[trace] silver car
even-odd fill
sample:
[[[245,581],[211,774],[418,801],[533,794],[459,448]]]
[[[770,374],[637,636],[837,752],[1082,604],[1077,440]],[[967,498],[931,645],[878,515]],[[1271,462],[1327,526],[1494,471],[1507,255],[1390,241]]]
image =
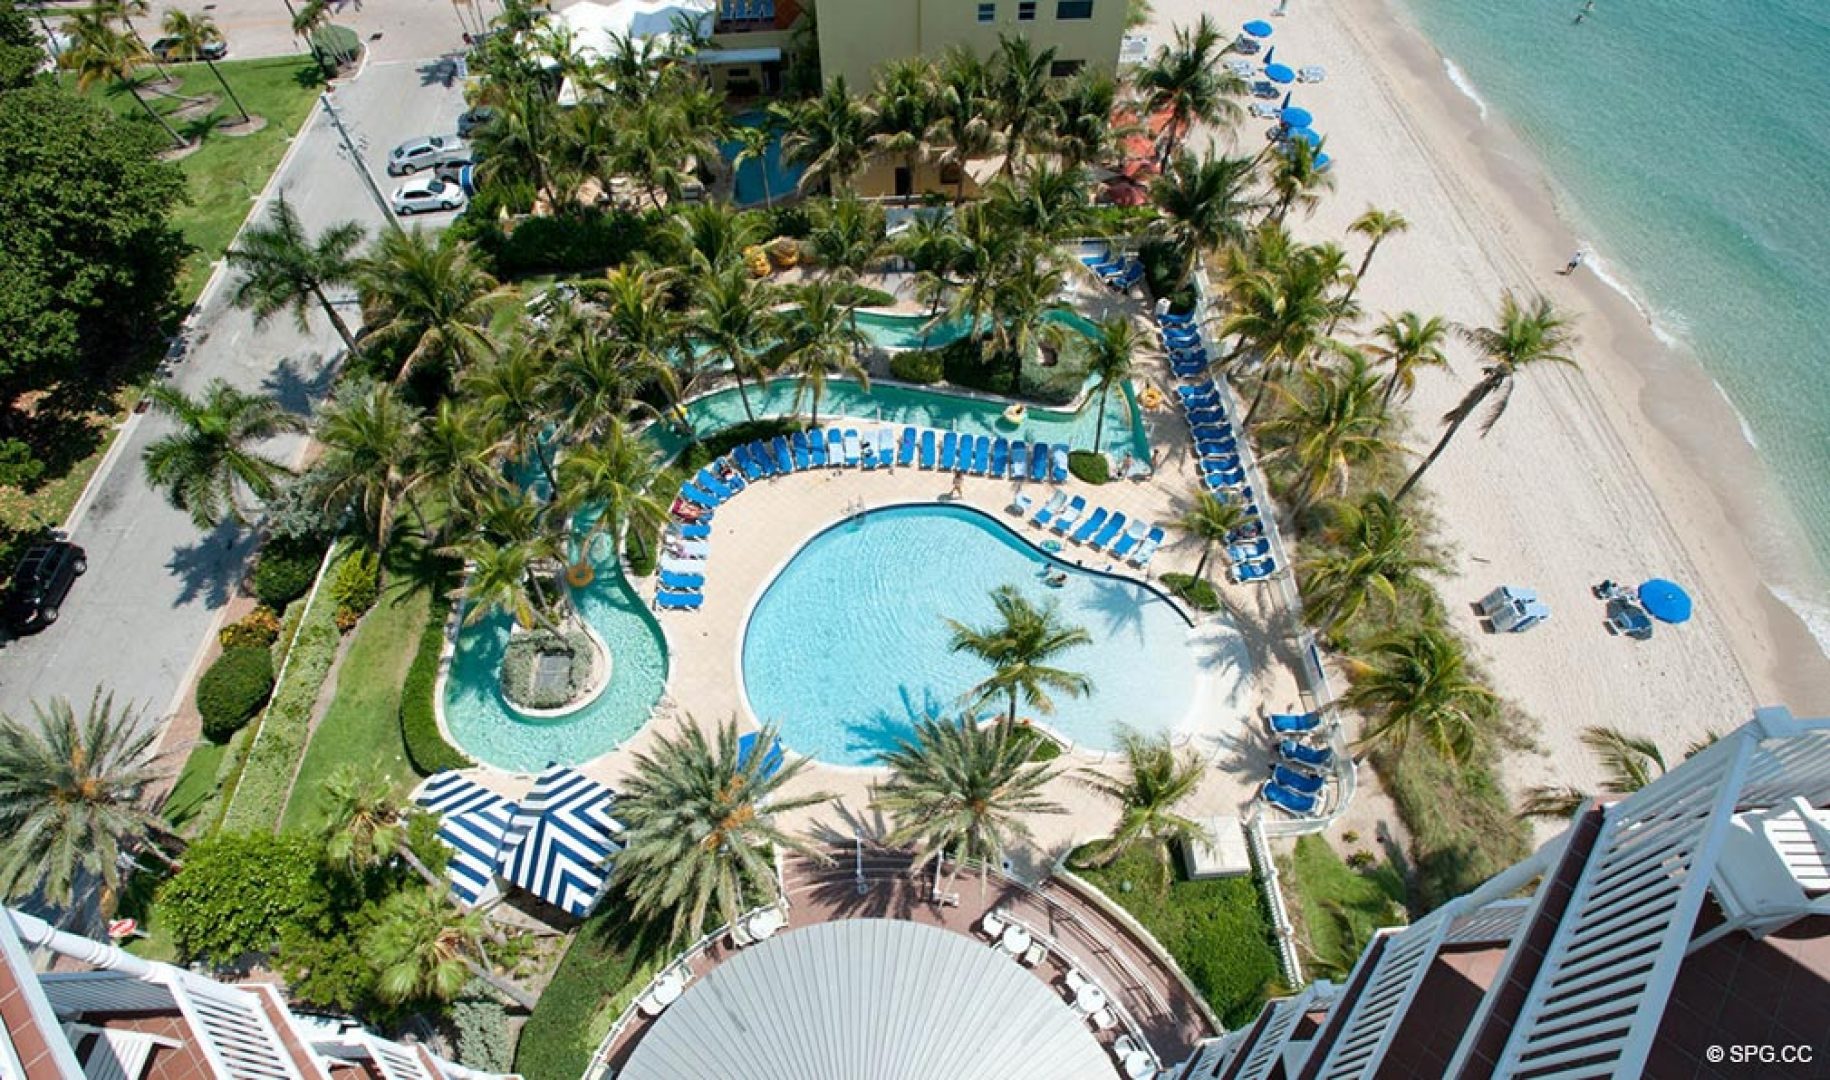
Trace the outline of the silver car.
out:
[[[393,209],[398,215],[406,216],[418,213],[460,209],[466,204],[467,198],[457,184],[432,177],[425,177],[412,180],[404,184],[393,193],[392,200]]]
[[[406,142],[396,147],[390,152],[387,168],[390,175],[401,176],[449,162],[470,159],[471,151],[467,143],[454,135],[423,137]]]

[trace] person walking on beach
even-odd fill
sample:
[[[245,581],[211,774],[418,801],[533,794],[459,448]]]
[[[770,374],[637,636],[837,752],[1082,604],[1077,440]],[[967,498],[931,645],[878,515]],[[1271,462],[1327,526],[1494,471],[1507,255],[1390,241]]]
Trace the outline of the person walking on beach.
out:
[[[1585,258],[1585,254],[1582,250],[1578,249],[1571,257],[1565,267],[1559,273],[1563,276],[1568,276],[1581,266]]]

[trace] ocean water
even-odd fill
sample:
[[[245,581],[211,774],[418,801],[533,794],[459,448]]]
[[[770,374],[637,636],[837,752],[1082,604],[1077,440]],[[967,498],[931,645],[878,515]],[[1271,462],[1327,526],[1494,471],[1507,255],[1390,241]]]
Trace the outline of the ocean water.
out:
[[[1447,59],[1447,75],[1486,112],[1496,110],[1533,146],[1549,173],[1562,210],[1594,253],[1586,269],[1635,300],[1665,341],[1688,347],[1742,418],[1743,434],[1770,466],[1823,567],[1830,566],[1830,7],[1821,0],[1662,0],[1656,4],[1600,0],[1582,25],[1572,23],[1583,0],[1402,0],[1418,26]],[[1782,597],[1810,620],[1830,599],[1792,595]],[[1830,629],[1812,626],[1830,648]]]

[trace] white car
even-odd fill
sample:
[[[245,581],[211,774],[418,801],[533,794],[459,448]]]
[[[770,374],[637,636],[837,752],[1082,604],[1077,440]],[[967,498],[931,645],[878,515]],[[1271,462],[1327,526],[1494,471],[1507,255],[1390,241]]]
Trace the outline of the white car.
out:
[[[392,196],[393,209],[398,214],[404,216],[422,212],[454,210],[462,208],[467,202],[466,196],[457,184],[432,177],[427,177],[408,182],[397,189]]]
[[[406,175],[451,161],[468,160],[472,154],[468,144],[456,136],[431,136],[414,139],[399,145],[390,152],[387,165],[390,175]]]

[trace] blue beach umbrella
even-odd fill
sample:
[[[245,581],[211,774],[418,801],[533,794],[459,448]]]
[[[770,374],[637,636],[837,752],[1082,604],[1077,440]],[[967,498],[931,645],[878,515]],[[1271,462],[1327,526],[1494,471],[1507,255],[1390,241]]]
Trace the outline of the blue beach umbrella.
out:
[[[1326,169],[1331,165],[1332,159],[1326,152],[1321,152],[1316,155],[1313,162],[1314,166],[1318,171]]]
[[[1313,115],[1307,110],[1300,107],[1286,107],[1281,110],[1280,116],[1284,123],[1293,128],[1309,128],[1313,121]]]
[[[1664,622],[1675,624],[1686,622],[1692,614],[1692,599],[1682,587],[1668,580],[1655,578],[1644,582],[1637,590],[1638,599],[1648,614]]]
[[[1295,78],[1295,72],[1287,66],[1273,63],[1266,66],[1264,73],[1266,78],[1275,83],[1282,84],[1288,84],[1293,82]]]
[[[1257,38],[1266,38],[1272,35],[1274,30],[1273,26],[1264,20],[1253,20],[1243,23],[1243,30],[1248,34]]]
[[[1308,127],[1292,127],[1286,134],[1286,139],[1304,141],[1312,147],[1318,146],[1321,141],[1320,135]]]
[[[749,733],[740,737],[738,744],[738,765],[739,769],[746,768],[760,738],[760,733]],[[761,766],[761,775],[765,777],[772,775],[780,768],[783,762],[783,754],[778,740],[772,742]]]

